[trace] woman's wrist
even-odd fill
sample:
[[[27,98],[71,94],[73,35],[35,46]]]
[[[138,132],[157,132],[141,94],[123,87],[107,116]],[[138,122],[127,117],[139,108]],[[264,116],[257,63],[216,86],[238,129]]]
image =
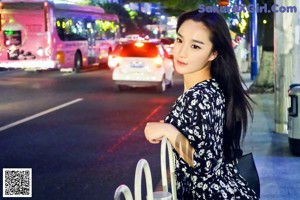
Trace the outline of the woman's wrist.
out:
[[[180,135],[180,133],[176,127],[171,124],[169,124],[167,129],[165,131],[165,135],[168,139],[169,140],[172,142],[176,142],[175,141],[177,137],[179,133]]]

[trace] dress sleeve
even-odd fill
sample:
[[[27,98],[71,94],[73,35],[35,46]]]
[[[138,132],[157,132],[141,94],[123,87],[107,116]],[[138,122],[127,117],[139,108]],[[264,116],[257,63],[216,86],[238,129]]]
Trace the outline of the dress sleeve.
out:
[[[216,139],[213,127],[212,113],[213,109],[213,99],[211,99],[210,95],[205,93],[196,92],[188,96],[186,100],[185,114],[186,119],[186,128],[183,129],[184,135],[188,138],[189,142],[193,147],[195,151],[193,155],[193,159],[194,171],[195,175],[200,175],[209,174],[213,172],[213,168],[217,165],[216,155],[218,142],[215,141]]]

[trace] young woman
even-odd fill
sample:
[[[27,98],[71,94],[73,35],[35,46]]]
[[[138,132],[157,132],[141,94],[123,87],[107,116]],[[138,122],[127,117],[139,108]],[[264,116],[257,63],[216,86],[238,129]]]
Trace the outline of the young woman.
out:
[[[173,49],[175,68],[178,73],[184,76],[184,92],[178,98],[164,122],[148,122],[145,128],[145,136],[150,143],[158,143],[165,135],[171,143],[175,151],[176,162],[177,195],[179,200],[194,200],[207,199],[211,200],[224,199],[258,199],[254,191],[248,187],[245,179],[240,176],[232,163],[237,157],[237,153],[240,148],[240,142],[244,138],[247,127],[247,111],[252,115],[251,99],[243,89],[243,81],[240,76],[238,66],[232,46],[229,30],[223,17],[217,13],[201,13],[196,10],[184,13],[178,18],[177,29],[177,37]]]

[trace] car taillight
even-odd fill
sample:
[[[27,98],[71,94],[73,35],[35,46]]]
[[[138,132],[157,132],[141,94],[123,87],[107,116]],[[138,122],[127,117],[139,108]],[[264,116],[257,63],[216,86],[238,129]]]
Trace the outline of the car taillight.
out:
[[[158,68],[161,67],[162,63],[163,63],[163,59],[160,57],[156,57],[154,60],[154,62],[157,68],[158,66]]]
[[[121,61],[121,57],[120,56],[110,55],[109,56],[109,62],[112,63],[113,66],[118,67],[120,65]]]

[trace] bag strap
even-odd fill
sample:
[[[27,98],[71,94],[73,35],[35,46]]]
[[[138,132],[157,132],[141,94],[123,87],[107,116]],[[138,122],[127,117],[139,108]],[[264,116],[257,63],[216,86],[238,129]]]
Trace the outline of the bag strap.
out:
[[[236,158],[237,159],[233,160],[233,164],[236,165],[238,163],[239,157],[240,159],[243,155],[243,153],[242,149],[236,149],[235,148],[234,153],[236,157]]]
[[[243,153],[242,149],[236,149],[235,152],[236,157],[238,158],[242,157]]]

